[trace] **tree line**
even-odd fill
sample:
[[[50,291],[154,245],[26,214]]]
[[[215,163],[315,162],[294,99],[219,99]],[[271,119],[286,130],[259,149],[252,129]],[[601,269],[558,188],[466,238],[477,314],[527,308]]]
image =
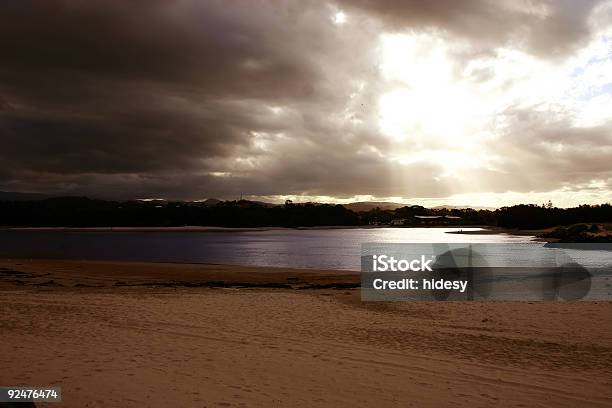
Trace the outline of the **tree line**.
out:
[[[430,209],[416,205],[384,210],[377,208],[366,211],[356,212],[337,204],[319,204],[315,203],[274,205],[243,200],[210,203],[167,201],[111,201],[78,197],[64,197],[26,201],[0,201],[0,225],[7,227],[97,227],[123,226],[130,227],[210,226],[227,227],[294,227],[392,225],[405,226],[452,225],[460,226],[477,225],[536,229],[587,222],[612,222],[612,208],[611,204],[593,205],[583,205],[573,208],[557,208],[551,205],[518,205],[495,210],[443,208]]]

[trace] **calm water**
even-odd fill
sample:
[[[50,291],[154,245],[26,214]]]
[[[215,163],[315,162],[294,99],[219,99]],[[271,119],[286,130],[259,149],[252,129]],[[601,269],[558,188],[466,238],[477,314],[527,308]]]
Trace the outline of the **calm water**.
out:
[[[533,260],[542,256],[542,251],[552,251],[530,237],[520,237],[503,234],[487,235],[447,234],[455,228],[381,228],[375,229],[288,230],[229,232],[106,232],[102,231],[86,232],[19,230],[0,230],[0,257],[19,257],[192,263],[213,263],[243,265],[345,270],[360,271],[361,243],[511,243],[515,245],[500,245],[488,246],[486,251],[496,251],[492,255],[499,265],[525,267],[519,274],[491,276],[498,288],[498,299],[542,299],[541,281],[531,279]],[[612,300],[612,251],[568,250],[563,253],[567,260],[591,268],[607,268],[602,272],[596,272],[590,279],[591,288],[587,299]]]
[[[430,243],[451,242],[466,243],[470,242],[495,243],[515,242],[527,244],[532,241],[530,237],[517,237],[504,234],[492,235],[462,235],[445,233],[458,230],[454,228],[382,228],[378,229],[286,230],[253,231],[241,232],[88,232],[8,230],[0,231],[0,257],[62,258],[70,259],[203,263],[330,269],[359,270],[361,244],[367,242],[412,242]],[[464,230],[479,230],[476,228],[464,228]],[[540,243],[532,243],[528,245],[543,245]]]

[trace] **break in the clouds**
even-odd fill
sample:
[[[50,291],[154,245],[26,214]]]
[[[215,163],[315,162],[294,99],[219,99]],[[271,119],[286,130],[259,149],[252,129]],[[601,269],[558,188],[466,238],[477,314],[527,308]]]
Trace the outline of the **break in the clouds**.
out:
[[[276,200],[288,199],[337,201],[367,198],[494,206],[517,202],[541,202],[550,199],[560,205],[612,200],[612,3],[603,1],[416,1],[211,1],[181,0],[135,1],[5,0],[0,5],[0,190],[79,194],[116,198],[162,197],[188,199],[247,196]]]

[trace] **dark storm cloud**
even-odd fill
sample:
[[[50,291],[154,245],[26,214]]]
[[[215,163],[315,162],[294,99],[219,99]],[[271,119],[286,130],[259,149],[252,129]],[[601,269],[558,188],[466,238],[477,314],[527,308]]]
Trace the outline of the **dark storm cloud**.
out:
[[[10,78],[16,73],[24,71],[34,74],[46,74],[38,80],[44,84],[50,76],[67,81],[71,79],[86,80],[85,74],[92,74],[102,80],[107,78],[158,82],[221,94],[239,93],[242,97],[287,94],[301,95],[310,91],[304,80],[310,78],[316,68],[301,58],[299,49],[289,50],[290,44],[295,44],[297,35],[315,42],[321,34],[307,26],[300,32],[292,26],[305,10],[302,6],[274,6],[265,2],[252,3],[249,8],[235,2],[213,1],[168,1],[164,0],[142,1],[25,1],[3,2],[0,17],[0,36],[1,60],[5,77],[18,81],[24,77]],[[17,85],[27,85],[31,77]]]
[[[30,177],[39,173],[41,181],[46,173],[74,175],[72,184],[112,174],[150,174],[157,176],[176,171],[201,173],[212,170],[210,160],[228,158],[237,147],[251,145],[251,131],[280,131],[287,125],[268,122],[260,115],[266,104],[317,103],[324,105],[338,96],[326,81],[325,67],[319,63],[334,53],[325,40],[330,36],[329,11],[308,2],[288,3],[259,1],[250,3],[182,1],[12,1],[2,3],[0,17],[0,127],[3,146],[0,157],[10,173]],[[183,186],[183,197],[195,186]],[[20,178],[3,181],[13,185]],[[29,184],[36,189],[33,179]]]
[[[433,28],[469,41],[475,55],[497,45],[512,44],[547,58],[572,51],[591,35],[587,19],[597,1],[572,2],[422,1],[360,1],[336,3],[309,1],[88,0],[4,0],[0,8],[0,190],[56,192],[123,198],[146,197],[193,198],[250,195],[320,195],[347,197],[355,195],[441,197],[466,191],[540,190],[557,188],[562,183],[586,183],[595,175],[604,174],[606,149],[591,154],[585,146],[598,143],[609,134],[607,126],[584,133],[565,123],[543,127],[539,118],[529,119],[530,132],[507,138],[487,148],[491,151],[501,148],[524,161],[510,158],[493,169],[476,169],[468,175],[480,183],[460,186],[454,178],[439,178],[445,163],[419,163],[404,165],[389,159],[394,144],[379,131],[378,97],[391,87],[380,76],[379,34],[389,31],[404,32]],[[557,176],[539,158],[548,156],[559,139],[568,147],[550,162],[560,169]],[[331,16],[343,7],[349,16],[347,25],[334,25]],[[478,82],[496,75],[490,67],[473,74]],[[510,130],[525,127],[518,115],[509,114]],[[532,169],[531,177],[517,176],[514,171]]]

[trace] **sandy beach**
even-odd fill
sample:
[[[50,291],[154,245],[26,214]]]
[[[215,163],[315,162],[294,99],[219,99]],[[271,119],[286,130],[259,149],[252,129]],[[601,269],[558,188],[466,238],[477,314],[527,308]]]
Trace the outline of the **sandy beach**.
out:
[[[0,384],[8,386],[53,385],[62,387],[64,407],[156,407],[289,406],[296,407],[393,406],[437,407],[444,406],[487,407],[607,407],[612,406],[612,302],[441,302],[361,303],[356,273],[210,265],[7,259],[0,262],[0,324],[2,336]]]

